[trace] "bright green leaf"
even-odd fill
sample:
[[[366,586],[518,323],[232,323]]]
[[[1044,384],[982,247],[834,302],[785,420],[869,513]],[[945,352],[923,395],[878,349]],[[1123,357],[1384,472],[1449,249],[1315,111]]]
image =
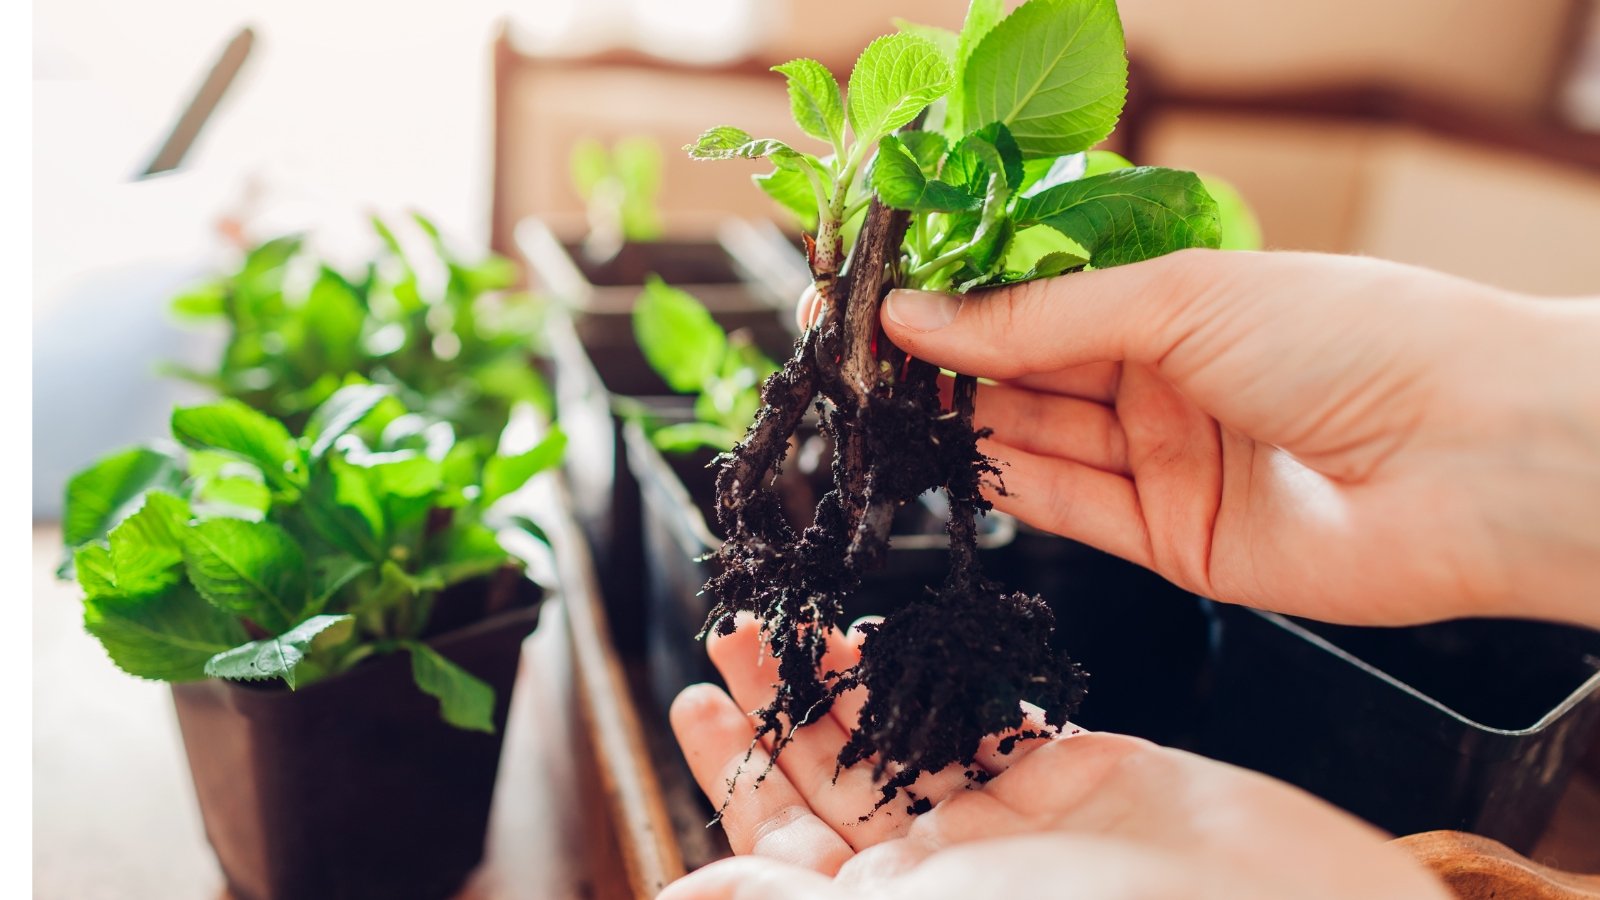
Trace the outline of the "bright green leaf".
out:
[[[118,595],[92,595],[84,599],[84,624],[87,631],[100,640],[113,662],[121,669],[138,677],[168,681],[190,681],[205,678],[205,662],[214,655],[249,639],[243,627],[231,615],[205,602],[188,583],[180,582],[163,593],[134,597]]]
[[[1202,183],[1217,205],[1221,229],[1219,248],[1226,250],[1260,250],[1264,244],[1260,225],[1252,209],[1239,191],[1230,183],[1219,177],[1211,175],[1201,175]]]
[[[1011,129],[1026,159],[1084,151],[1110,134],[1121,112],[1126,94],[1127,64],[1120,21],[1114,0],[1031,0],[994,26],[972,51],[964,67],[962,88],[963,124],[969,127],[1001,121]]]
[[[1024,178],[1024,165],[1019,147],[1007,127],[996,121],[964,137],[951,148],[942,170],[942,180],[969,192],[978,193],[987,191],[989,176],[996,173],[1001,174],[1009,191],[1014,192],[1020,188]]]
[[[1124,157],[1112,151],[1100,150],[1090,150],[1085,154],[1083,170],[1079,176],[1080,179],[1134,167],[1132,163]]]
[[[164,592],[182,578],[179,568],[183,562],[181,538],[190,517],[189,505],[179,497],[159,491],[146,493],[143,506],[114,528],[107,536],[110,560],[118,594],[141,595]]]
[[[522,487],[534,474],[554,467],[559,464],[566,447],[566,435],[558,430],[552,430],[535,446],[526,452],[512,456],[494,455],[484,464],[482,501],[487,506]]]
[[[844,110],[840,88],[832,73],[825,66],[813,59],[800,58],[773,67],[772,71],[785,75],[793,118],[803,132],[812,137],[830,143],[837,151],[843,148]]]
[[[416,641],[406,641],[401,644],[411,653],[413,678],[419,689],[439,700],[441,716],[446,722],[459,728],[494,733],[495,694],[492,687],[449,660],[427,645]]]
[[[301,618],[309,602],[305,555],[299,545],[286,531],[272,523],[223,518],[199,522],[182,531],[183,555],[190,580],[205,598],[216,607],[251,620],[272,631],[284,631]]]
[[[313,461],[320,460],[341,436],[348,432],[379,404],[392,391],[385,386],[361,383],[343,386],[312,413],[305,428],[305,438],[311,441],[309,455]]]
[[[743,438],[743,431],[734,432],[721,425],[697,421],[675,423],[662,426],[651,431],[650,440],[663,453],[680,454],[706,448],[720,452],[729,450]]]
[[[174,436],[188,447],[223,452],[256,464],[271,483],[298,486],[304,484],[304,472],[299,447],[282,424],[236,400],[228,399],[206,406],[179,408],[172,413],[171,425]]]
[[[851,73],[847,99],[847,116],[856,141],[869,144],[908,123],[932,102],[948,92],[952,81],[952,69],[943,52],[928,39],[905,33],[877,37],[860,55]]]
[[[1020,228],[1039,223],[1052,227],[1085,248],[1094,267],[1102,268],[1140,261],[1189,247],[1217,247],[1221,236],[1216,205],[1197,176],[1189,172],[1149,167],[1119,170],[1061,185],[1018,201],[1014,214]]]
[[[316,615],[274,637],[250,642],[216,654],[205,662],[204,671],[206,675],[223,679],[257,681],[280,677],[292,691],[296,686],[296,668],[310,653],[342,644],[353,636],[355,621],[351,615]]]
[[[62,519],[63,541],[68,550],[104,537],[117,524],[141,506],[145,492],[154,489],[176,491],[183,481],[178,461],[168,454],[150,448],[133,448],[107,456],[71,477],[66,488]]]
[[[716,373],[728,348],[725,333],[699,301],[686,292],[668,285],[658,277],[651,275],[632,312],[634,335],[651,368],[661,376],[672,390],[682,393],[698,392]]]
[[[979,198],[956,187],[937,180],[927,179],[919,163],[904,150],[896,136],[885,136],[880,142],[877,159],[872,171],[872,186],[881,200],[889,207],[917,212],[952,212],[978,209],[981,202]]]
[[[962,118],[965,108],[963,93],[965,79],[960,76],[966,69],[973,51],[980,42],[1004,16],[1004,0],[971,0],[961,29],[957,37],[953,58],[958,75],[947,98],[944,127],[952,136],[966,133]]]
[[[756,175],[751,178],[761,190],[795,215],[801,228],[808,231],[816,230],[818,217],[817,196],[810,180],[802,171],[780,167],[769,173]]]

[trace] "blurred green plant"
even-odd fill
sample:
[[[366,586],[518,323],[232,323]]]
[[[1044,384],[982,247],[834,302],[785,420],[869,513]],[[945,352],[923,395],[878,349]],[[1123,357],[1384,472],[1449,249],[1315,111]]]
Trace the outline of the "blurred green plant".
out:
[[[136,447],[108,455],[75,476],[67,487],[62,531],[69,558],[61,574],[74,575],[84,592],[84,624],[118,666],[134,676],[172,682],[204,679],[283,680],[291,689],[342,672],[371,656],[408,651],[416,685],[439,700],[443,719],[461,728],[493,731],[494,690],[424,644],[439,593],[454,585],[522,567],[500,542],[505,528],[521,528],[542,536],[536,527],[496,504],[538,472],[558,464],[566,441],[558,431],[523,453],[502,453],[494,436],[464,435],[405,407],[394,389],[351,378],[310,413],[298,438],[277,420],[233,399],[173,411],[170,427],[179,446]],[[491,588],[484,605],[491,613],[498,599]]]
[[[616,256],[625,242],[645,242],[660,239],[663,229],[657,205],[664,163],[660,145],[650,138],[635,136],[621,138],[609,149],[593,138],[579,140],[573,147],[569,162],[573,185],[586,204],[589,232],[584,241],[583,251],[592,261],[601,262]]]
[[[352,376],[387,386],[407,408],[452,424],[465,435],[498,434],[513,407],[525,403],[547,412],[552,408],[548,389],[530,363],[542,329],[540,309],[528,296],[510,291],[518,276],[513,262],[494,254],[472,263],[454,254],[430,219],[412,215],[422,249],[407,249],[390,226],[376,217],[371,222],[383,248],[354,279],[315,255],[301,236],[280,236],[250,249],[236,270],[207,280],[172,300],[172,310],[183,320],[223,322],[228,330],[225,349],[211,371],[196,371],[169,364],[164,371],[208,387],[282,420],[294,431],[304,427],[310,414]]]
[[[693,422],[654,423],[647,414],[642,415],[653,443],[665,453],[686,453],[705,447],[725,452],[740,441],[761,405],[760,387],[779,367],[755,345],[746,331],[725,332],[697,298],[651,274],[632,312],[634,335],[649,364],[674,392],[695,395]]]

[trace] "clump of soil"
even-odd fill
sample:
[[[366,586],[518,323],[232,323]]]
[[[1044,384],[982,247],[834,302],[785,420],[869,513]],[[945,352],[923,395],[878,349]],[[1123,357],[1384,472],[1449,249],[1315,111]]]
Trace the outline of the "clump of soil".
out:
[[[983,575],[978,561],[976,518],[990,508],[978,490],[984,479],[998,480],[998,469],[979,452],[972,416],[977,380],[957,375],[950,408],[942,406],[936,368],[896,348],[878,328],[878,306],[894,284],[907,215],[872,202],[845,272],[818,271],[813,252],[813,276],[828,305],[824,321],[797,341],[794,357],[762,387],[763,406],[741,445],[719,459],[716,518],[726,539],[718,553],[719,571],[705,587],[714,604],[705,629],[729,634],[739,611],[756,614],[781,677],[774,702],[758,712],[757,740],[770,739],[776,760],[795,731],[826,713],[842,692],[862,685],[869,693],[860,721],[838,759],[843,768],[871,759],[880,775],[893,768],[875,809],[888,803],[921,774],[959,763],[970,768],[983,737],[1023,726],[1023,700],[1043,708],[1048,725],[1059,729],[1086,693],[1084,672],[1049,644],[1054,619],[1042,599],[1008,591]],[[828,631],[841,625],[843,603],[860,588],[862,575],[883,565],[895,512],[928,490],[944,489],[950,501],[951,568],[943,585],[896,611],[866,638],[860,664],[843,673],[821,670]],[[794,432],[813,407],[833,447],[832,488],[821,496],[809,526],[795,528],[773,486]]]

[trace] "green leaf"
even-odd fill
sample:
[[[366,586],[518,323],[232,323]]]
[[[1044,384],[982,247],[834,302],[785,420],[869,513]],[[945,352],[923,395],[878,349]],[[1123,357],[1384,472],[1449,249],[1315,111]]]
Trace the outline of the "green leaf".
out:
[[[366,312],[359,297],[345,279],[324,266],[300,310],[301,324],[304,330],[304,342],[299,351],[307,360],[314,360],[324,372],[343,373],[355,370],[360,363],[360,342]]]
[[[971,55],[983,38],[1005,17],[1004,0],[971,0],[959,34],[956,60],[958,69],[964,70]]]
[[[743,432],[734,432],[721,425],[697,421],[674,423],[654,429],[649,435],[652,443],[664,453],[673,454],[689,453],[704,448],[726,452],[743,438]]]
[[[220,279],[211,279],[187,290],[172,299],[170,306],[172,312],[178,317],[188,319],[201,319],[219,317],[226,311],[227,283]]]
[[[637,341],[652,369],[664,379],[672,390],[681,393],[698,392],[717,372],[727,351],[726,335],[702,304],[689,293],[668,285],[657,276],[650,275],[632,313],[633,330]]]
[[[1004,16],[1004,0],[971,0],[957,39],[953,58],[957,74],[965,72],[973,51],[980,42]],[[965,106],[962,96],[964,88],[964,79],[958,75],[947,101],[944,127],[953,135],[963,134],[965,130],[961,119]]]
[[[979,193],[987,191],[989,175],[1001,173],[1008,191],[1016,192],[1024,180],[1024,165],[1019,147],[1008,129],[1002,123],[994,122],[965,136],[952,147],[942,169],[942,178],[949,183],[968,192]]]
[[[71,477],[66,488],[62,519],[63,543],[70,549],[104,537],[116,525],[139,508],[147,491],[154,489],[177,490],[183,481],[179,462],[168,454],[150,448],[133,448],[107,456]]]
[[[692,158],[706,160],[731,159],[737,158],[754,159],[770,157],[783,158],[793,158],[804,156],[784,142],[768,138],[758,139],[739,129],[720,125],[706,131],[693,143],[684,147]]]
[[[87,544],[73,552],[73,566],[78,583],[88,597],[115,593],[115,574],[108,547],[101,544]]]
[[[949,62],[955,64],[958,48],[958,34],[945,28],[917,23],[898,17],[891,20],[897,31],[923,38],[936,46]]]
[[[1216,205],[1197,176],[1189,172],[1149,167],[1119,170],[1050,188],[1032,197],[1020,198],[1013,213],[1019,228],[1038,223],[1050,226],[1085,248],[1094,267],[1102,268],[1140,261],[1189,247],[1217,247],[1221,237]]]
[[[1080,179],[1119,170],[1133,168],[1133,163],[1121,155],[1111,151],[1101,150],[1089,150],[1085,155],[1083,172],[1079,175]]]
[[[810,136],[829,143],[839,152],[843,148],[844,109],[840,88],[832,73],[821,63],[813,59],[799,58],[774,67],[772,71],[785,75],[793,118],[803,132]]]
[[[661,148],[653,138],[632,136],[618,140],[613,149],[613,158],[616,175],[623,187],[622,226],[625,237],[631,241],[645,241],[657,239],[663,231],[656,200],[660,187],[664,165]]]
[[[535,447],[523,453],[512,456],[493,455],[485,464],[483,474],[483,487],[482,500],[485,507],[520,488],[535,474],[559,464],[566,446],[566,435],[558,430],[551,430]]]
[[[1258,220],[1242,194],[1230,183],[1219,177],[1211,175],[1200,175],[1203,184],[1217,206],[1221,230],[1219,248],[1226,250],[1260,250],[1263,245],[1263,237]]]
[[[937,46],[924,38],[909,34],[898,33],[879,37],[869,44],[858,59],[850,76],[847,103],[848,119],[856,141],[869,144],[909,122],[928,105],[949,91],[953,78],[950,64]]]
[[[316,615],[275,637],[250,642],[218,653],[206,661],[204,671],[206,675],[223,679],[256,681],[281,678],[291,690],[296,688],[295,668],[313,652],[342,644],[353,636],[355,621],[351,615]]]
[[[962,89],[963,122],[967,127],[1001,121],[1011,129],[1025,158],[1063,155],[1087,149],[1110,134],[1120,114],[1126,96],[1127,66],[1121,25],[1114,0],[1030,0],[992,28],[973,50],[964,68]]]
[[[218,608],[249,619],[272,631],[284,631],[302,617],[309,601],[305,555],[292,536],[275,524],[222,518],[198,522],[183,531],[183,555],[190,580],[203,596]]]
[[[326,458],[326,463],[314,473],[298,511],[324,539],[361,559],[377,562],[382,559],[388,531],[381,503],[373,488],[368,471],[335,454]]]
[[[421,642],[405,641],[401,645],[411,653],[413,678],[419,689],[439,700],[441,716],[446,722],[459,728],[494,733],[495,696],[493,688]]]
[[[513,562],[513,558],[502,546],[493,530],[476,521],[451,529],[440,558],[419,573],[418,580],[441,589],[466,580],[490,574]]]
[[[319,557],[313,565],[311,612],[320,612],[349,583],[372,569],[372,563],[342,555]]]
[[[1026,271],[1014,276],[1009,273],[1001,280],[1006,283],[1017,283],[1052,277],[1083,267],[1088,261],[1085,257],[1066,252],[1050,252],[1041,257]]]
[[[920,212],[957,212],[977,209],[981,202],[978,197],[940,181],[927,179],[919,163],[905,151],[896,137],[891,135],[881,139],[871,178],[872,186],[884,204],[892,208]]]
[[[612,175],[612,167],[610,158],[604,146],[597,139],[585,137],[575,142],[569,155],[569,172],[574,186],[581,198],[587,201],[591,198],[597,186]]]
[[[896,136],[903,149],[916,160],[924,174],[932,177],[938,173],[939,165],[948,150],[948,143],[944,136],[936,132],[920,130],[904,131]]]
[[[339,438],[356,425],[386,397],[392,393],[390,389],[380,385],[357,383],[343,386],[311,413],[305,429],[305,438],[311,441],[309,455],[313,461],[320,460]]]
[[[91,595],[84,599],[84,624],[87,631],[100,640],[113,662],[125,672],[139,677],[167,681],[190,681],[204,678],[207,659],[249,638],[244,629],[232,616],[206,603],[188,583],[180,582],[165,592],[143,596]]]
[[[818,211],[816,193],[809,178],[800,170],[780,167],[769,173],[756,175],[751,178],[761,190],[795,215],[801,228],[807,231],[814,231],[817,226]]]
[[[305,475],[300,452],[296,443],[282,424],[236,400],[228,399],[209,405],[176,409],[172,414],[171,425],[174,436],[186,446],[226,453],[256,464],[271,483],[281,486],[298,487],[304,484]]]
[[[170,494],[153,491],[146,494],[143,506],[108,533],[109,556],[117,593],[127,595],[143,595],[163,592],[178,582],[182,576],[178,568],[183,562],[181,538],[190,517],[190,509],[185,500]]]
[[[1007,272],[1020,273],[1033,269],[1043,257],[1054,252],[1087,259],[1087,252],[1075,242],[1048,226],[1038,225],[1022,229],[1014,235],[1003,267]]]

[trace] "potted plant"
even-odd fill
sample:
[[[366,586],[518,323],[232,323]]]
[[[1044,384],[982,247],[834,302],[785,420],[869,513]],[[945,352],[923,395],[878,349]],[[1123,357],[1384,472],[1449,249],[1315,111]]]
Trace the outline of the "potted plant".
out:
[[[139,447],[111,454],[73,478],[67,488],[63,528],[70,569],[83,589],[84,623],[118,667],[138,677],[170,682],[203,818],[232,895],[241,898],[393,896],[444,897],[453,891],[480,859],[504,724],[523,639],[536,625],[540,594],[507,546],[530,526],[503,500],[559,459],[564,441],[557,431],[520,453],[487,437],[458,436],[450,424],[411,412],[389,387],[352,380],[311,411],[298,437],[280,422],[233,399],[173,411],[173,446]]]
[[[515,406],[526,403],[547,414],[553,408],[549,391],[532,362],[542,331],[540,308],[526,295],[511,290],[518,273],[510,260],[494,255],[471,261],[454,252],[432,221],[417,213],[407,221],[370,220],[380,251],[365,259],[358,275],[350,276],[322,257],[302,234],[277,237],[250,248],[234,271],[206,280],[172,300],[172,311],[185,321],[223,326],[223,350],[214,366],[203,372],[168,366],[171,373],[244,402],[285,422],[293,431],[303,427],[309,414],[352,375],[391,387],[399,399],[415,411],[448,421],[464,434],[497,435]]]

